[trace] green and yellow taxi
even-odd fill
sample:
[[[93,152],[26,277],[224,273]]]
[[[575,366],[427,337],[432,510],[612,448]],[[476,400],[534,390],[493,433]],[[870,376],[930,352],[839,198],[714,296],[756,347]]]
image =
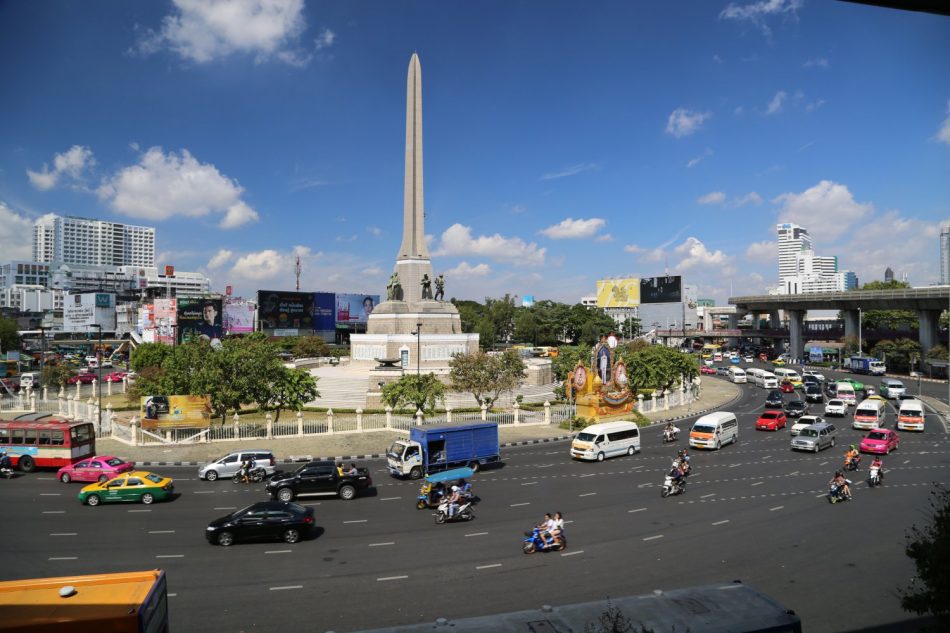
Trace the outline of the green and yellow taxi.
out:
[[[157,501],[166,500],[174,494],[173,479],[145,471],[132,471],[100,483],[94,483],[86,486],[78,493],[78,498],[81,503],[95,507],[101,503],[118,502],[140,502],[147,505]]]

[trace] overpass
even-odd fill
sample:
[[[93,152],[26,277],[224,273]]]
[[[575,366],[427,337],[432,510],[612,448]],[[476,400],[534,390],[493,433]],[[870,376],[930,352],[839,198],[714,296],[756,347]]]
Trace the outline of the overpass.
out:
[[[743,315],[752,314],[757,320],[757,315],[768,313],[772,329],[780,326],[778,311],[784,311],[788,315],[790,355],[794,358],[804,358],[802,326],[807,310],[830,310],[843,312],[845,326],[845,336],[859,336],[860,312],[864,310],[908,310],[917,312],[919,319],[918,335],[922,353],[926,354],[938,341],[938,324],[941,311],[950,310],[950,285],[917,288],[909,288],[786,295],[743,296],[729,298],[728,302],[736,307],[736,315],[729,315],[731,329]]]

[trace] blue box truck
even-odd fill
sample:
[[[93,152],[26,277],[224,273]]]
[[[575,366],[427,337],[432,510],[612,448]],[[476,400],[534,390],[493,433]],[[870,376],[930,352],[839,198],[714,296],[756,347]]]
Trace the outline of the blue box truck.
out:
[[[416,479],[433,473],[464,466],[477,470],[480,466],[500,461],[500,449],[497,424],[489,421],[470,424],[458,425],[415,426],[410,429],[409,439],[395,441],[387,452],[388,469],[392,475]]]

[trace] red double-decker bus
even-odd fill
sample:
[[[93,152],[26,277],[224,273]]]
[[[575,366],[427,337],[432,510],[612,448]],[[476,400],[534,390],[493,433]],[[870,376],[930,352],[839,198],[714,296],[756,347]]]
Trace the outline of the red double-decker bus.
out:
[[[13,466],[25,472],[31,472],[37,468],[58,468],[95,454],[95,433],[93,423],[72,421],[54,414],[44,413],[28,413],[9,420],[0,420],[0,450],[8,455]]]

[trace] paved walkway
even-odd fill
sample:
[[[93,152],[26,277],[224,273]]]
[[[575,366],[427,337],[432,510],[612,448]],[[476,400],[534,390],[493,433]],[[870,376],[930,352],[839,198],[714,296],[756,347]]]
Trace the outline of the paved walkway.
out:
[[[97,440],[99,454],[112,454],[146,465],[177,463],[206,463],[240,448],[266,448],[273,451],[279,460],[326,459],[361,459],[384,453],[395,439],[404,438],[406,434],[390,431],[377,431],[355,434],[305,437],[273,440],[257,439],[235,442],[222,442],[167,446],[132,447],[111,439]],[[722,379],[704,377],[702,393],[699,402],[646,415],[655,422],[685,418],[724,406],[739,396],[741,392],[737,386]],[[552,426],[503,426],[499,428],[500,440],[504,446],[565,439],[570,436],[564,429]]]

